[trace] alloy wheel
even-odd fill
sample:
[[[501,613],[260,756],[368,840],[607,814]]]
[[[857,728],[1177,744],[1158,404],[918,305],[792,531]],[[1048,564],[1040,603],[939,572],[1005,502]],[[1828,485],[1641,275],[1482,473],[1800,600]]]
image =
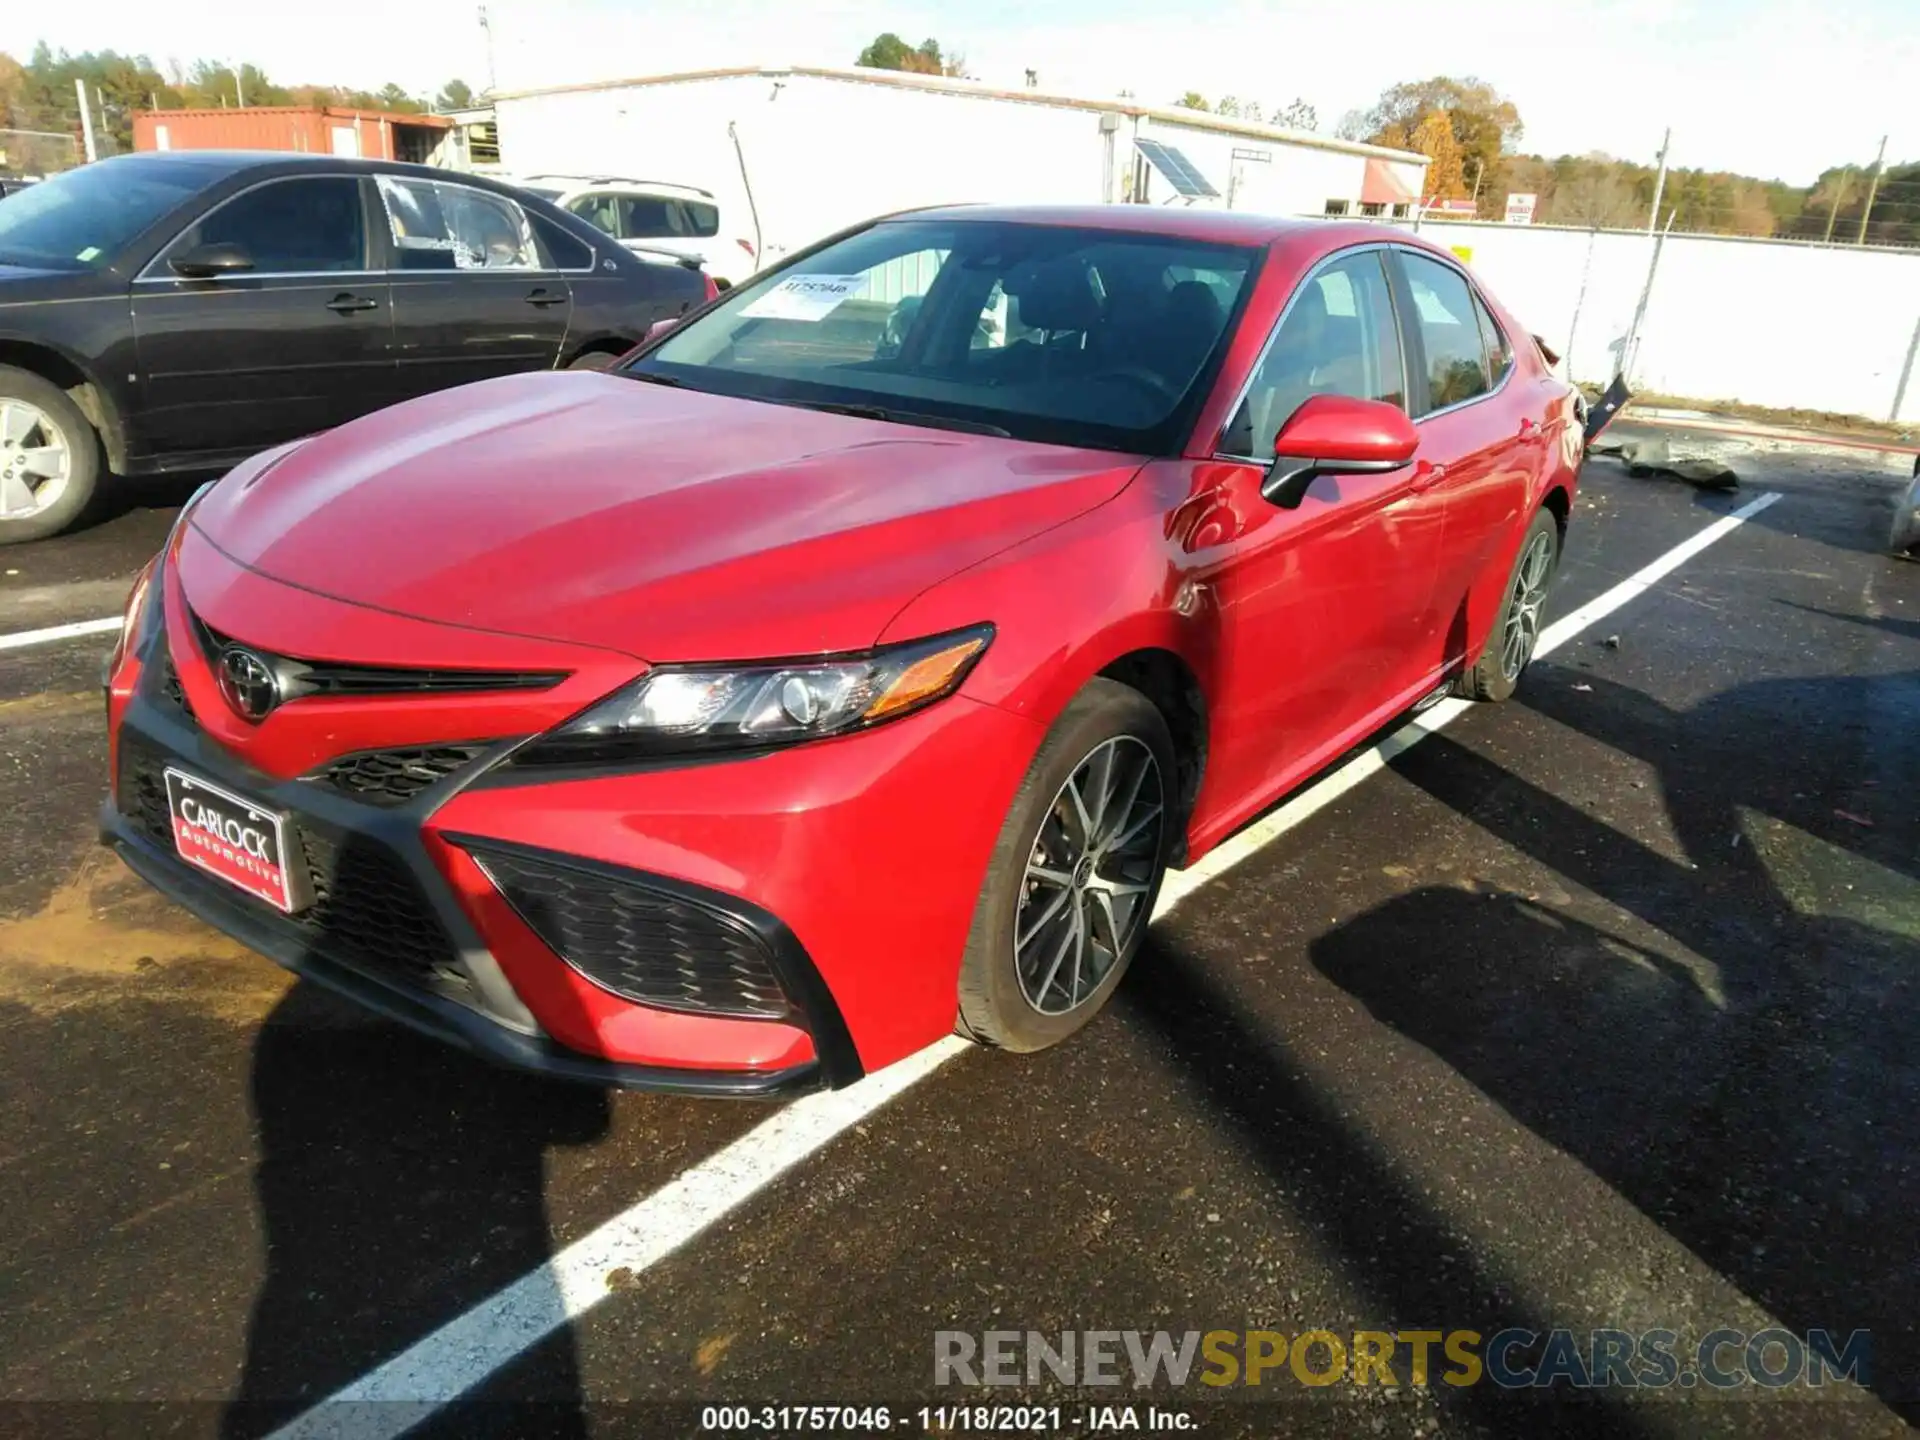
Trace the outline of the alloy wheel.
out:
[[[1165,800],[1163,776],[1151,748],[1136,738],[1122,735],[1098,745],[1075,768],[1049,806],[1026,865],[1014,929],[1015,966],[1024,1000],[1042,1015],[1064,1015],[1088,1000],[1120,961],[1147,920],[1148,901],[1162,853]]]
[[[1552,570],[1554,545],[1551,537],[1543,533],[1535,535],[1520,560],[1513,596],[1507,613],[1502,642],[1501,662],[1503,675],[1509,681],[1516,680],[1532,656],[1537,644]]]
[[[0,520],[22,520],[41,514],[57,502],[65,492],[71,474],[72,453],[66,436],[46,413],[30,403],[16,398],[0,400]]]

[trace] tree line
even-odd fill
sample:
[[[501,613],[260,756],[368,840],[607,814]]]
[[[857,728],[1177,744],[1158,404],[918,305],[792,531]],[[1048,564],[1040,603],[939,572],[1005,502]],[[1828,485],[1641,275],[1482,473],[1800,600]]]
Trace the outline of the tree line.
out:
[[[1349,138],[1427,154],[1429,199],[1474,199],[1479,217],[1499,218],[1509,193],[1536,194],[1535,223],[1608,228],[1642,228],[1650,222],[1658,167],[1597,151],[1554,158],[1519,151],[1525,128],[1516,107],[1483,80],[1443,76],[1391,86],[1371,108],[1344,116],[1336,133]],[[1874,183],[1871,165],[1831,166],[1809,187],[1723,171],[1673,168],[1665,178],[1656,225],[1683,232],[1857,242],[1870,188],[1875,192],[1864,238],[1870,244],[1920,247],[1920,162],[1889,165]]]
[[[475,102],[467,83],[454,78],[432,96],[413,95],[393,82],[374,92],[320,84],[279,85],[254,65],[197,60],[187,64],[171,59],[164,73],[148,56],[105,51],[79,53],[55,52],[42,42],[25,64],[0,51],[0,169],[31,173],[64,167],[76,159],[81,129],[75,79],[87,82],[98,151],[103,155],[131,151],[134,114],[140,111],[279,105],[327,105],[407,113],[462,108]],[[72,143],[20,132],[45,132],[72,139]]]
[[[1551,158],[1521,150],[1525,126],[1516,106],[1478,77],[1436,77],[1391,85],[1372,106],[1342,117],[1336,135],[1428,156],[1427,200],[1471,200],[1481,218],[1501,218],[1510,192],[1536,195],[1535,223],[1631,229],[1648,225],[1658,178],[1656,166],[1599,152]],[[1920,247],[1920,161],[1887,166],[1875,182],[1871,165],[1832,166],[1810,187],[1723,171],[1674,168],[1665,176],[1657,224],[1683,232],[1857,242],[1870,189],[1874,200],[1863,238],[1870,244]],[[1291,129],[1318,130],[1316,107],[1301,99],[1268,107],[1230,94],[1215,100],[1190,89],[1172,102],[1175,107]],[[857,56],[857,65],[936,75],[962,75],[965,62],[930,38],[915,48],[892,32],[881,34]]]

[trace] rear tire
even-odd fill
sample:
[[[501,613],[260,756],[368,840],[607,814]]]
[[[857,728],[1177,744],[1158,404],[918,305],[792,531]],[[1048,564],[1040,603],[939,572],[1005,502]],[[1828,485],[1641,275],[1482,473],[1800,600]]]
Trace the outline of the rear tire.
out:
[[[1071,703],[1047,736],[1017,792],[992,855],[963,958],[959,982],[957,1031],[981,1044],[1022,1053],[1049,1047],[1078,1031],[1105,1005],[1141,946],[1160,886],[1179,818],[1171,808],[1177,771],[1171,738],[1162,714],[1143,694],[1115,681],[1096,677]]]
[[[1512,696],[1537,646],[1544,608],[1557,568],[1560,549],[1558,524],[1553,514],[1544,508],[1536,513],[1522,540],[1495,624],[1480,658],[1457,681],[1456,694],[1476,701],[1503,702]]]
[[[32,371],[0,365],[0,545],[25,542],[54,535],[80,520],[95,498],[104,465],[98,433],[65,391]]]

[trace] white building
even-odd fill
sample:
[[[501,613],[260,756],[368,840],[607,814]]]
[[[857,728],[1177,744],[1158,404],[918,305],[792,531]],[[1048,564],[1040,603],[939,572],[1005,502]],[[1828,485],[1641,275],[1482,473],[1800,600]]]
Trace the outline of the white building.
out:
[[[764,264],[875,214],[917,206],[977,201],[1007,203],[1189,203],[1284,214],[1406,215],[1421,194],[1427,159],[1420,155],[1190,111],[995,88],[968,81],[880,70],[794,67],[712,70],[506,94],[494,98],[502,166],[513,174],[606,175],[696,185],[717,195],[725,236],[754,243]]]

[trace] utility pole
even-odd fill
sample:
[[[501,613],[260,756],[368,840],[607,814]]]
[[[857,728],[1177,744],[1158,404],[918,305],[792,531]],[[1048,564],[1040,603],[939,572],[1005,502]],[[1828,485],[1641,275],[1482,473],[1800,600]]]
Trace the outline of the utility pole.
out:
[[[1883,135],[1875,161],[1856,239],[1856,245],[1864,245],[1866,240],[1868,224],[1884,165],[1884,158],[1888,137]]]
[[[490,96],[497,88],[493,35],[487,6],[482,4],[478,6],[478,23],[484,34],[487,56],[488,85],[486,94]]]
[[[236,102],[237,108],[245,109],[245,105],[242,74],[244,64],[236,62],[234,69],[236,88]]]
[[[1663,194],[1667,170],[1667,161],[1671,135],[1670,127],[1664,132],[1662,145],[1658,155],[1656,182],[1647,228],[1647,232],[1650,236],[1654,233]]]
[[[1831,203],[1829,217],[1823,238],[1823,243],[1831,243],[1839,204],[1842,203],[1851,174],[1850,168],[1843,172],[1837,187],[1834,198]]]
[[[1477,203],[1482,181],[1484,177],[1484,160],[1475,156],[1476,170],[1476,175],[1471,194],[1471,200],[1477,210]]]
[[[94,127],[84,78],[76,77],[75,84],[82,124],[84,151],[87,161],[92,162],[98,159]]]

